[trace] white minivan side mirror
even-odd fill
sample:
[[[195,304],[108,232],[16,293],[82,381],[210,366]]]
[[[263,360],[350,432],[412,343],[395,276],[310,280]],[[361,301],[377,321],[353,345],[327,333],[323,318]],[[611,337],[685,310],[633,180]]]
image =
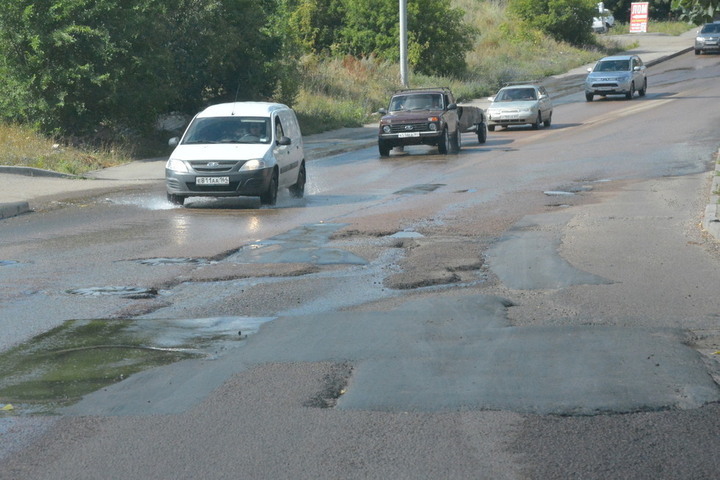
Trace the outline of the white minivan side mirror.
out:
[[[168,144],[171,147],[176,147],[179,143],[179,137],[173,137],[169,139]]]
[[[283,146],[291,145],[291,143],[292,143],[290,138],[286,136],[282,136],[277,142],[278,145]]]

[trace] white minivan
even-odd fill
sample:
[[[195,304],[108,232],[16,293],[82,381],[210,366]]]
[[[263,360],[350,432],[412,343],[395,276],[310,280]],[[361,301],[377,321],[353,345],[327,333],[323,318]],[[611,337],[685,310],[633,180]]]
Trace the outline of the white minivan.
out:
[[[165,166],[167,197],[172,204],[183,205],[186,197],[197,196],[210,197],[259,196],[262,204],[275,205],[278,189],[286,186],[294,197],[304,196],[306,173],[302,136],[294,110],[282,104],[263,102],[235,102],[210,106],[195,116],[181,138],[176,137],[170,140],[169,145],[175,147]]]

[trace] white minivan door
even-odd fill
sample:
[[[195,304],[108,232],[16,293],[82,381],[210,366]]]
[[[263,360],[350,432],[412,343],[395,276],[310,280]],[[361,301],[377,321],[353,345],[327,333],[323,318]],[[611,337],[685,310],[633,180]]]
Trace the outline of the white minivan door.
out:
[[[274,153],[279,169],[280,175],[279,184],[283,186],[293,185],[297,179],[299,163],[302,158],[296,158],[302,155],[302,150],[298,144],[298,140],[291,137],[290,131],[292,128],[290,124],[292,119],[286,118],[282,118],[279,114],[275,118],[275,131]],[[279,145],[278,142],[283,137],[291,138],[292,143],[289,145]]]

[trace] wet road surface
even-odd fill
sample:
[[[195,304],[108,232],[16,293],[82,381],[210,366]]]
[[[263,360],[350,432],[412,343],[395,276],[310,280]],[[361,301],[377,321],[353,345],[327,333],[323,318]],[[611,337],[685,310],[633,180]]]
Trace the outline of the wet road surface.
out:
[[[129,198],[91,199],[4,221],[0,247],[4,293],[0,311],[4,350],[68,320],[127,318],[170,323],[220,317],[268,319],[259,330],[212,357],[193,358],[140,372],[93,393],[39,425],[13,415],[6,429],[27,427],[35,444],[19,453],[8,446],[4,462],[8,478],[50,478],[59,471],[95,478],[110,471],[118,478],[197,476],[267,478],[401,477],[405,478],[545,478],[683,478],[710,478],[717,469],[717,314],[718,248],[697,227],[716,144],[718,115],[707,102],[720,96],[713,79],[720,61],[686,55],[651,71],[649,95],[636,101],[567,102],[557,109],[552,129],[495,131],[483,146],[468,141],[458,156],[441,156],[421,147],[380,161],[373,149],[310,162],[306,199],[281,198],[278,208],[259,208],[250,200],[223,201],[201,200],[184,209],[167,207],[159,190]],[[88,289],[129,295],[80,295]]]

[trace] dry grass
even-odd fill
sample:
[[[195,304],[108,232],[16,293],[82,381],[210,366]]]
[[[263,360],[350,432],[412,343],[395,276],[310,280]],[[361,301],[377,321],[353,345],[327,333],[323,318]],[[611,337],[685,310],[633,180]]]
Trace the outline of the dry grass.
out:
[[[694,28],[700,28],[686,22],[672,21],[674,22],[665,22],[649,21],[647,29],[649,33],[657,33],[675,36],[682,34]],[[629,23],[624,23],[616,22],[610,33],[616,35],[629,33]]]
[[[506,2],[499,0],[484,1],[478,0],[454,0],[454,4],[466,11],[466,21],[477,28],[480,34],[476,39],[473,49],[466,56],[471,78],[482,87],[480,94],[492,93],[506,82],[536,80],[562,73],[583,64],[589,63],[605,55],[610,51],[618,49],[617,45],[596,36],[597,44],[581,48],[553,40],[537,31],[530,30],[506,15]]]
[[[304,134],[313,134],[333,128],[359,126],[369,120],[369,115],[386,102],[390,93],[399,86],[399,66],[371,58],[358,59],[350,56],[342,58],[322,58],[312,55],[306,55],[302,60],[302,87],[293,107],[297,112]]]
[[[37,133],[29,127],[14,125],[0,124],[0,165],[24,166],[37,168],[75,175],[80,175],[95,170],[125,163],[131,160],[130,156],[120,149],[105,148],[101,149],[76,148],[64,146],[55,141]]]

